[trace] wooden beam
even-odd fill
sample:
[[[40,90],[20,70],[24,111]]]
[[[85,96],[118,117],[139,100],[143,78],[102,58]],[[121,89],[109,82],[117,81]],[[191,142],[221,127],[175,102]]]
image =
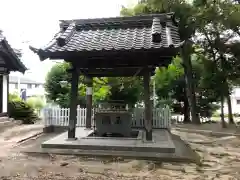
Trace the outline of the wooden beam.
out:
[[[133,58],[137,59],[142,58],[140,59],[145,59],[145,61],[147,61],[154,58],[151,57],[155,57],[159,60],[164,59],[167,57],[172,57],[178,54],[179,52],[179,47],[175,48],[171,48],[167,47],[166,48],[162,47],[162,48],[141,49],[121,50],[103,50],[99,51],[95,50],[89,51],[60,51],[53,52],[45,51],[41,51],[39,55],[44,59],[46,56],[46,58],[55,59],[64,59],[68,61],[72,61],[89,60],[91,59],[98,60],[101,58],[106,59],[104,58],[114,59],[117,57],[121,57],[121,59],[124,59],[128,57],[131,59]]]
[[[109,68],[114,67],[119,68],[117,67],[128,68],[140,67],[153,66],[157,67],[162,66],[166,66],[170,64],[172,60],[172,57],[155,57],[149,56],[149,58],[137,57],[132,57],[134,58],[128,57],[117,57],[119,58],[109,57],[93,59],[77,60],[71,59],[66,61],[73,63],[78,67],[85,68]]]
[[[79,69],[79,70],[81,74],[96,77],[124,77],[139,76],[143,76],[144,70],[143,72],[142,68],[132,68],[134,69],[128,68],[114,68],[110,69]],[[153,75],[155,71],[155,68],[150,68],[149,71],[149,73],[150,71]]]

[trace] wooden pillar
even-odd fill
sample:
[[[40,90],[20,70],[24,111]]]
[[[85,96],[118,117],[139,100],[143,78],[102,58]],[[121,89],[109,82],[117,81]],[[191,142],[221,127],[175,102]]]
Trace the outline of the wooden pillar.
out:
[[[77,111],[78,93],[78,89],[79,75],[76,69],[73,68],[71,71],[72,75],[71,82],[70,102],[70,113],[69,122],[68,135],[68,139],[72,140],[76,139],[75,134],[76,129],[77,115]]]
[[[9,112],[9,72],[7,75],[7,115],[10,115],[8,114]]]
[[[8,90],[9,92],[8,88],[9,84],[8,86],[8,74],[4,74],[2,77],[2,111],[3,113],[7,113],[8,111]]]
[[[0,100],[1,98],[0,105],[0,113],[3,113],[3,95],[4,97],[3,92],[3,75],[0,75]]]
[[[93,78],[91,77],[86,77],[86,82],[87,86],[86,91],[86,128],[89,129],[91,128],[91,124],[92,112],[92,98],[93,88],[92,90],[93,82]]]
[[[152,112],[150,100],[150,86],[149,88],[150,80],[150,73],[148,69],[146,69],[144,75],[144,95],[145,111],[145,123],[146,135],[146,139],[147,141],[151,141],[152,139]]]

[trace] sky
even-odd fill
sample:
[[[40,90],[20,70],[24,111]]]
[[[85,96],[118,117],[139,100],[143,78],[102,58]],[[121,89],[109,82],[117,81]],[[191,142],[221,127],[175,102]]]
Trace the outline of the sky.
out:
[[[122,5],[127,6],[133,6],[138,0],[1,0],[0,21],[0,28],[3,32],[11,46],[22,51],[22,61],[29,70],[25,74],[24,76],[37,81],[43,82],[47,73],[51,68],[54,63],[50,60],[46,60],[41,62],[36,54],[29,50],[29,45],[39,48],[47,44],[59,29],[59,20],[77,19],[111,17],[119,16]],[[12,75],[23,75],[13,72]]]

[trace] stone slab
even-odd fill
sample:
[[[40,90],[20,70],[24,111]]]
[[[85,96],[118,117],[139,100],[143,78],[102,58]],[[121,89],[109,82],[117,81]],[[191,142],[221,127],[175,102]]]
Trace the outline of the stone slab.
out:
[[[45,156],[49,156],[49,154],[64,155],[73,155],[99,159],[100,160],[103,158],[114,158],[118,159],[120,158],[127,159],[150,160],[154,161],[167,162],[174,162],[195,163],[199,163],[201,158],[197,154],[197,153],[192,150],[189,145],[188,145],[177,136],[171,134],[171,137],[176,148],[174,153],[164,153],[144,152],[122,151],[100,150],[90,150],[72,149],[68,149],[46,148],[41,148],[41,144],[46,141],[58,135],[59,134],[51,134],[47,133],[35,139],[33,139],[21,144],[18,148],[14,149],[18,152],[26,153],[27,155],[40,157]]]
[[[71,149],[94,150],[99,150],[122,151],[145,152],[168,153],[175,153],[175,147],[170,135],[169,131],[164,129],[158,130],[153,131],[153,142],[144,142],[143,139],[123,138],[115,138],[111,137],[98,139],[100,138],[92,139],[94,138],[85,138],[94,130],[89,130],[80,127],[76,129],[76,134],[77,140],[69,141],[67,139],[67,132],[61,134],[43,143],[42,144],[42,148],[50,148],[67,149]]]

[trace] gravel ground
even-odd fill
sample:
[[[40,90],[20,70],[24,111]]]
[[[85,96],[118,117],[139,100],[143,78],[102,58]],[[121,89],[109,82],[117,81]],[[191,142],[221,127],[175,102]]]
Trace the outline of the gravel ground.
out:
[[[173,131],[173,133],[180,136],[184,140],[189,143],[190,146],[198,152],[202,159],[201,163],[197,165],[193,164],[165,163],[157,163],[145,161],[133,160],[124,160],[120,158],[112,159],[94,159],[71,156],[45,155],[33,156],[29,156],[19,153],[20,149],[20,146],[16,146],[8,134],[8,141],[1,141],[0,164],[0,180],[47,180],[98,180],[109,180],[111,179],[118,180],[122,179],[127,180],[133,179],[144,180],[168,180],[172,179],[197,180],[215,180],[219,179],[226,180],[240,180],[240,139],[234,136],[222,137],[214,137],[192,133]]]

